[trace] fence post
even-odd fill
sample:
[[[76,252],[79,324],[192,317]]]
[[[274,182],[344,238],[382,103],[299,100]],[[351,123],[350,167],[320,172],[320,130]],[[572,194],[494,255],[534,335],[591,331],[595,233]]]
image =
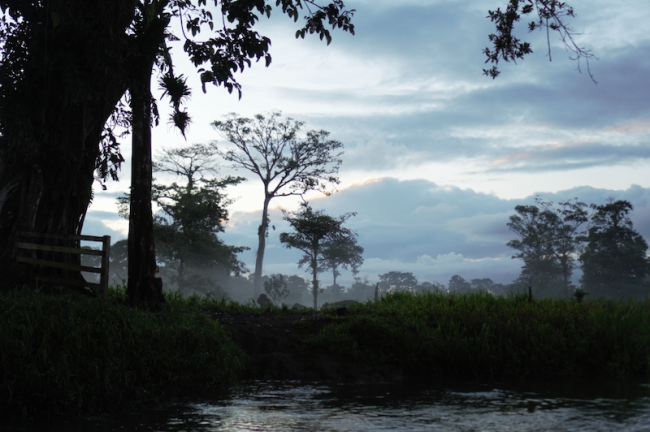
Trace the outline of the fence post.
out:
[[[110,251],[110,244],[111,236],[105,235],[102,239],[102,252],[103,250],[101,269],[102,267],[102,271],[100,276],[101,294],[103,298],[107,298],[108,294],[109,263]]]

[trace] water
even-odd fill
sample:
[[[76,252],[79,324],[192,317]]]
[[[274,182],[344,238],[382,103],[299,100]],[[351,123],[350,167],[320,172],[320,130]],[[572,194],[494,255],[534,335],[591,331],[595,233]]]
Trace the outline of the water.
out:
[[[466,383],[336,384],[260,381],[249,383],[231,391],[220,400],[190,404],[168,409],[84,419],[62,424],[39,425],[38,431],[185,431],[403,431],[554,431],[650,431],[650,386],[636,381],[599,381],[503,383]]]

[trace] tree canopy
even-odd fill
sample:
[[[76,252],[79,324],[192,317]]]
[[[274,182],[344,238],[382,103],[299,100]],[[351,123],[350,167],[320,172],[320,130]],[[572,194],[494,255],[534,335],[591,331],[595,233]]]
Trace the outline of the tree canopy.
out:
[[[578,70],[581,70],[580,61],[584,60],[586,64],[588,73],[592,81],[596,82],[591,72],[589,61],[597,58],[587,49],[578,46],[573,37],[578,35],[568,24],[567,19],[575,16],[574,8],[566,2],[558,0],[509,0],[504,12],[499,7],[495,11],[489,10],[488,17],[495,25],[496,33],[490,34],[489,38],[493,48],[487,47],[483,51],[487,58],[485,63],[493,63],[492,69],[483,69],[483,74],[494,79],[500,74],[498,64],[500,60],[514,62],[533,52],[531,43],[522,41],[514,35],[515,24],[524,16],[532,15],[534,17],[528,24],[529,33],[535,30],[546,30],[549,61],[552,61],[550,36],[552,32],[556,32],[567,50],[571,53],[570,58],[578,62]]]
[[[162,211],[154,217],[154,231],[158,252],[167,274],[173,270],[172,279],[180,290],[187,288],[189,278],[196,282],[198,275],[186,273],[189,268],[198,269],[212,267],[220,268],[227,276],[231,273],[239,274],[246,269],[236,256],[246,248],[226,245],[216,235],[224,230],[223,224],[228,218],[227,206],[233,201],[228,199],[224,191],[228,186],[236,185],[245,179],[239,177],[227,176],[223,178],[213,178],[217,171],[217,165],[214,152],[208,147],[203,145],[194,145],[189,147],[176,148],[164,150],[154,165],[154,172],[172,174],[183,179],[181,184],[174,182],[169,185],[157,183],[153,184],[153,200]],[[128,218],[128,205],[130,200],[126,197],[120,197],[120,213]]]
[[[379,279],[379,287],[382,292],[411,291],[417,288],[418,282],[415,276],[410,272],[391,271],[387,273],[378,275]]]
[[[339,183],[337,175],[340,166],[343,144],[337,140],[329,139],[329,132],[311,130],[301,137],[300,132],[305,123],[288,118],[280,122],[281,112],[273,112],[266,116],[259,114],[252,119],[238,116],[233,113],[226,116],[225,120],[212,122],[213,127],[220,132],[221,136],[236,148],[225,151],[217,150],[225,160],[232,162],[235,168],[242,168],[254,174],[263,182],[264,198],[261,224],[258,229],[258,247],[256,259],[254,298],[258,296],[260,291],[264,254],[269,223],[268,210],[272,198],[296,195],[302,196],[310,190],[317,190],[326,194]]]
[[[648,244],[639,233],[634,230],[629,215],[633,210],[632,204],[624,200],[620,200],[601,205],[592,205],[595,211],[586,239],[588,243],[580,259],[583,265],[583,276],[581,280],[587,290],[596,295],[605,295],[612,290],[618,297],[629,294],[641,294],[633,291],[640,291],[650,273],[650,261],[647,256]]]
[[[312,289],[314,309],[317,309],[319,288],[317,276],[320,270],[319,264],[323,259],[324,244],[331,242],[354,238],[358,235],[343,225],[346,220],[355,215],[355,213],[347,213],[336,218],[328,215],[321,211],[315,211],[304,201],[299,210],[292,212],[283,211],[284,218],[291,226],[293,233],[280,233],[280,241],[288,248],[295,248],[304,252],[304,256],[299,265],[308,264],[312,272]]]

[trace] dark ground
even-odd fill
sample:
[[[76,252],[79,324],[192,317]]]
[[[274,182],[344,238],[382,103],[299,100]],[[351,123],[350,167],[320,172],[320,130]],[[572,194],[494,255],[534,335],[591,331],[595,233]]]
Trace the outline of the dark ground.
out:
[[[344,361],[331,355],[321,354],[307,356],[299,352],[299,343],[304,337],[317,334],[323,327],[334,321],[334,316],[312,313],[284,313],[270,312],[261,314],[243,313],[214,312],[210,315],[224,326],[230,333],[234,341],[246,352],[251,373],[251,378],[266,379],[319,381],[326,380],[341,382],[351,382],[355,381],[372,382],[398,381],[403,379],[403,372],[400,367],[390,365],[372,366]]]

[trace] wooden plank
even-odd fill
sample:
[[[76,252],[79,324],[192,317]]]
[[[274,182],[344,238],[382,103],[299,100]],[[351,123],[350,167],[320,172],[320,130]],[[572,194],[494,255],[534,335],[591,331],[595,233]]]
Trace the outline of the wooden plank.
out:
[[[37,237],[57,239],[70,240],[77,240],[94,241],[101,242],[103,241],[103,237],[83,235],[67,235],[49,234],[45,234],[29,232],[18,232],[16,236],[22,237],[20,236],[27,237]]]
[[[31,243],[18,242],[16,245],[19,249],[33,250],[37,250],[68,253],[81,254],[102,256],[103,254],[102,250],[82,249],[74,248],[58,246],[43,245]]]
[[[47,283],[67,285],[80,286],[89,288],[97,290],[101,290],[101,286],[99,284],[82,281],[74,279],[68,279],[64,278],[47,276],[42,277],[34,278],[37,282],[42,282]]]
[[[36,265],[39,265],[47,267],[64,269],[67,270],[88,272],[95,273],[102,273],[102,269],[100,268],[77,265],[71,264],[67,264],[54,261],[38,259],[31,258],[25,257],[18,257],[15,259],[19,262]]]

